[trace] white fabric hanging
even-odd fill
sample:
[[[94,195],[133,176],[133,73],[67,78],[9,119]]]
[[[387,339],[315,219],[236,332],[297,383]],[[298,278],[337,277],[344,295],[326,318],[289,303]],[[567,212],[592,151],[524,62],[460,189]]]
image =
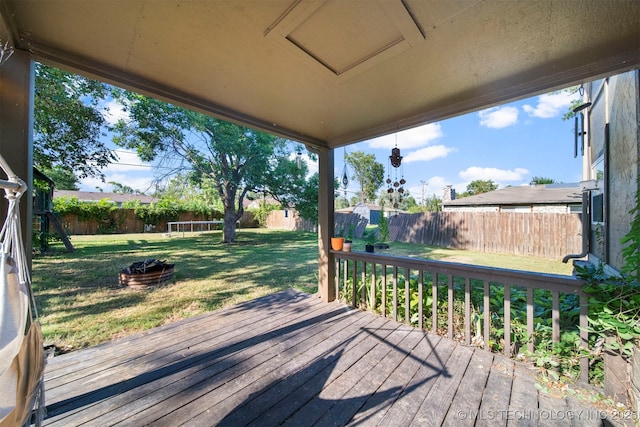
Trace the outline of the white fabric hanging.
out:
[[[32,292],[24,245],[22,240],[19,205],[20,198],[27,188],[24,182],[15,176],[0,155],[0,166],[8,175],[9,181],[0,180],[0,188],[5,188],[8,207],[6,220],[0,232],[0,427],[11,426],[20,426],[30,419],[32,408],[38,407],[36,425],[41,425],[44,408],[44,396],[43,375],[45,359],[42,344],[42,337]]]

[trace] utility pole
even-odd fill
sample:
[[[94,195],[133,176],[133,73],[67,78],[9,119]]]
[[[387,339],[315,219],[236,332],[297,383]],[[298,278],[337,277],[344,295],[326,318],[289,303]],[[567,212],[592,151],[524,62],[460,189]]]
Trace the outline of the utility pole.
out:
[[[422,202],[423,210],[424,210],[426,205],[425,204],[425,186],[428,184],[423,180],[419,181],[422,183]]]

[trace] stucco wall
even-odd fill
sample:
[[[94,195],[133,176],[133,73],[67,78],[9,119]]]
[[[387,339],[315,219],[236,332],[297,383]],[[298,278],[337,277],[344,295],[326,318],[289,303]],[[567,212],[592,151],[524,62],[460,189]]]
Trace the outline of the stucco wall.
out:
[[[637,190],[639,151],[638,72],[634,71],[620,75],[610,79],[609,90],[610,125],[609,164],[609,193],[608,220],[609,246],[609,264],[618,269],[623,265],[620,240],[629,232],[631,219],[629,212],[635,205],[635,194]]]

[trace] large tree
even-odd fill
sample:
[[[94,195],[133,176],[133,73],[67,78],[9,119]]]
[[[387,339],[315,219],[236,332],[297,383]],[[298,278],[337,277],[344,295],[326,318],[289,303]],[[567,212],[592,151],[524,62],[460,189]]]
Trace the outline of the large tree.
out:
[[[136,150],[141,160],[150,161],[161,155],[172,156],[182,169],[191,169],[195,179],[200,180],[208,179],[212,181],[222,201],[224,214],[223,242],[234,242],[236,233],[236,223],[244,213],[243,202],[248,192],[264,188],[267,182],[269,192],[273,194],[285,194],[292,190],[277,191],[280,184],[290,178],[284,175],[300,169],[290,167],[294,160],[289,160],[285,148],[287,140],[237,125],[137,94],[128,93],[122,98],[129,114],[128,120],[121,119],[116,126],[114,142],[119,145]]]
[[[79,190],[78,184],[78,180],[73,170],[60,166],[55,166],[52,168],[45,168],[39,169],[43,174],[53,181],[56,189],[61,190],[71,190],[75,191]]]
[[[345,154],[345,161],[353,170],[353,178],[359,182],[360,186],[360,194],[362,203],[373,202],[376,198],[377,190],[382,186],[384,178],[384,165],[378,162],[373,154],[369,154],[359,151]]]
[[[536,185],[547,184],[553,184],[557,182],[554,179],[546,177],[538,176],[533,176],[531,180],[531,182],[535,183]]]
[[[484,193],[496,190],[499,186],[492,181],[494,180],[474,180],[467,185],[466,191],[458,196],[460,198]]]
[[[105,144],[104,131],[108,129],[108,124],[104,117],[106,110],[103,106],[116,90],[111,86],[60,70],[40,63],[35,63],[34,122],[34,165],[44,172],[62,167],[74,172],[77,177],[97,176],[102,177],[100,170],[116,159],[115,155]]]

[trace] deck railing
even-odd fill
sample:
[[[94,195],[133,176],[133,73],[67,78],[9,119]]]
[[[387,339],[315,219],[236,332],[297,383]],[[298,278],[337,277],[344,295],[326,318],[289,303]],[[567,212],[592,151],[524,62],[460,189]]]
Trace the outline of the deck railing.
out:
[[[347,303],[414,326],[442,334],[468,345],[475,344],[487,350],[500,351],[510,358],[526,350],[531,353],[539,346],[559,342],[563,334],[567,333],[579,336],[579,346],[586,349],[588,345],[587,318],[587,295],[582,291],[583,281],[574,277],[479,266],[465,264],[361,252],[347,252],[333,251],[336,264],[336,295]],[[580,357],[580,379],[587,382],[589,365],[587,357]]]

